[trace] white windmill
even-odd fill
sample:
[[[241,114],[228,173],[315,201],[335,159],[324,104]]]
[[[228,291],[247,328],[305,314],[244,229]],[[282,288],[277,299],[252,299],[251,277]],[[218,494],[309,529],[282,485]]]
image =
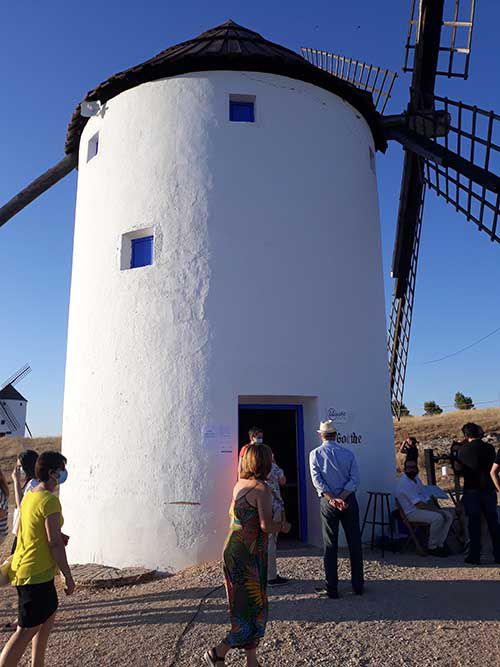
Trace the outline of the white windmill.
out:
[[[227,509],[237,464],[237,449],[249,424],[262,425],[288,478],[287,509],[299,539],[321,544],[317,500],[306,471],[308,452],[315,446],[317,421],[331,415],[338,423],[340,442],[355,449],[362,473],[361,500],[366,489],[391,491],[395,471],[391,409],[399,410],[405,376],[425,186],[435,189],[496,242],[500,186],[489,159],[498,154],[491,129],[485,138],[467,133],[488,150],[463,155],[464,117],[472,107],[433,96],[439,53],[450,55],[446,75],[455,77],[454,64],[465,51],[467,70],[473,21],[443,20],[443,0],[413,0],[407,52],[414,54],[412,93],[408,109],[399,115],[382,116],[394,78],[392,73],[332,54],[305,49],[304,57],[230,21],[112,77],[88,93],[73,115],[67,134],[65,158],[0,209],[0,225],[78,165],[78,183],[64,406],[63,451],[68,457],[72,480],[61,490],[73,561],[177,568],[219,556],[227,525]],[[396,288],[390,334],[390,374],[387,368],[385,318],[375,153],[386,149],[388,139],[404,145],[406,153],[394,265]],[[452,27],[452,45],[442,45],[441,26]],[[464,29],[468,47],[455,47],[456,33]],[[487,127],[493,128],[499,117],[490,112]],[[463,208],[463,190],[470,204]],[[479,212],[469,205],[479,200]]]
[[[26,422],[27,399],[14,387],[31,372],[31,367],[26,364],[0,385],[0,437],[8,436],[13,437],[24,437],[26,428],[31,435]]]

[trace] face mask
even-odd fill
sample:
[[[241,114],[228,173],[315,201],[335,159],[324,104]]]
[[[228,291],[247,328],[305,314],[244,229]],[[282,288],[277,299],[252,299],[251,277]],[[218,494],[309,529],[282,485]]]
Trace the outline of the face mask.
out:
[[[59,470],[58,473],[58,483],[59,485],[64,483],[67,479],[68,475],[68,471],[65,469],[63,470]]]
[[[408,472],[406,473],[407,477],[411,479],[411,480],[415,479],[418,474],[418,472],[412,471],[413,472]]]
[[[257,437],[256,439],[256,443],[259,444],[263,444],[263,437]]]

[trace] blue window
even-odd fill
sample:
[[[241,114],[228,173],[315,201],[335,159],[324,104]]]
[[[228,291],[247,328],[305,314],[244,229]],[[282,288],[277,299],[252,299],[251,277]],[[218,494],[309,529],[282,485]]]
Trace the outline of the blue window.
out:
[[[96,133],[89,141],[88,145],[87,158],[87,162],[97,155],[99,148],[99,133]]]
[[[151,265],[153,260],[153,235],[131,240],[132,243],[131,262],[130,268],[136,268],[144,266]]]
[[[254,107],[254,101],[244,101],[230,100],[230,121],[239,122],[255,122]]]

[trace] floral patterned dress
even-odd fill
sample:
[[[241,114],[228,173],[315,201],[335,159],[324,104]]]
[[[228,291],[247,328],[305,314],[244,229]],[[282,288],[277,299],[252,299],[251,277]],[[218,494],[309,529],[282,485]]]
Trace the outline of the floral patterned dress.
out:
[[[264,634],[268,616],[267,585],[267,534],[261,530],[257,507],[250,505],[246,498],[247,493],[232,503],[230,511],[231,522],[230,531],[226,540],[223,554],[225,583],[230,610],[231,630],[225,640],[232,648],[255,648]]]

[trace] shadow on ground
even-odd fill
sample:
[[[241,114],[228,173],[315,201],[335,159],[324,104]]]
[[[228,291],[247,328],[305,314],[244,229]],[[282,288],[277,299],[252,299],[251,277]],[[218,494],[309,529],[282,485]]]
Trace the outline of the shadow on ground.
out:
[[[337,622],[442,620],[465,621],[497,621],[500,617],[500,584],[498,580],[454,580],[450,581],[432,580],[380,580],[368,582],[365,596],[352,596],[349,582],[341,581],[339,586],[342,597],[338,600],[318,599],[313,589],[319,584],[318,580],[297,581],[269,592],[270,620],[305,621],[319,624]],[[197,624],[227,624],[228,611],[223,588],[216,589],[199,588],[140,595],[79,603],[69,601],[61,607],[56,631],[114,628],[160,624],[183,623],[199,610],[196,619]],[[66,619],[68,610],[73,614],[73,620]],[[208,597],[207,604],[199,604]],[[4,614],[0,613],[2,623]],[[460,603],[457,610],[457,599]]]

